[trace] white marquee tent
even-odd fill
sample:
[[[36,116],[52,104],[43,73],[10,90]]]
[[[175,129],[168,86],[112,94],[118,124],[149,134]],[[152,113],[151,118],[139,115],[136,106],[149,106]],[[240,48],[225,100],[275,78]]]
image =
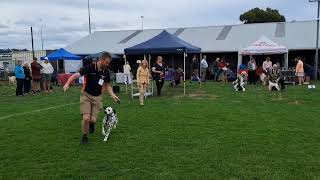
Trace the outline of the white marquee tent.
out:
[[[247,47],[239,51],[238,66],[242,64],[242,56],[245,55],[251,55],[249,56],[256,55],[263,55],[280,54],[284,54],[285,58],[284,59],[284,67],[287,68],[288,68],[288,50],[286,47],[279,44],[271,40],[265,36],[261,36],[259,39]]]

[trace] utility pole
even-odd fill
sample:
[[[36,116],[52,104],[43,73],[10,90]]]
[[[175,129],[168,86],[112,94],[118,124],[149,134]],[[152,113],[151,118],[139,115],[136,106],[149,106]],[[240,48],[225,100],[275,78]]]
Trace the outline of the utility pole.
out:
[[[41,32],[41,44],[42,50],[44,50],[43,37],[43,32],[42,19],[40,19],[41,25],[40,34]]]
[[[33,30],[31,25],[31,37],[32,49],[32,53],[33,59],[35,56],[34,47],[33,34]]]
[[[144,29],[144,16],[141,16],[142,28],[142,32]]]
[[[317,25],[316,40],[316,53],[314,61],[315,71],[315,75],[314,73],[315,80],[319,79],[317,77],[318,73],[318,69],[319,53],[319,24],[320,8],[320,0],[309,0],[309,2],[316,2],[318,3],[317,14]]]
[[[89,30],[89,34],[91,34],[91,20],[90,7],[90,0],[86,1],[88,2],[88,18]]]

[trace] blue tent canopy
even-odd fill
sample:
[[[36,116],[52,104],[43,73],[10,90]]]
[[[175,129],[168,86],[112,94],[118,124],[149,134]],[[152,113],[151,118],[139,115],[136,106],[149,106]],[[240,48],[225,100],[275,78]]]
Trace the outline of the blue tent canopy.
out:
[[[158,35],[149,40],[131,47],[124,50],[127,55],[151,54],[167,54],[186,53],[200,53],[201,49],[201,48],[197,47],[186,42],[171,34],[164,30]]]
[[[60,49],[52,53],[47,56],[46,57],[51,61],[56,61],[60,59],[69,60],[81,60],[81,57],[73,54],[69,52],[62,48],[60,48]],[[44,60],[45,57],[41,57],[41,60]]]

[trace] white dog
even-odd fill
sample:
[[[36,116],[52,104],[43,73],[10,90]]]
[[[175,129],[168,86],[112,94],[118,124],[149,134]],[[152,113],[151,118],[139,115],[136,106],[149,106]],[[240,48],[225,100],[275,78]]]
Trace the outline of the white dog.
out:
[[[109,107],[108,107],[104,109],[105,116],[102,123],[102,135],[105,136],[103,141],[106,142],[108,140],[109,134],[110,134],[112,129],[116,129],[117,124],[118,122],[118,118],[116,112],[113,108]]]
[[[246,91],[246,82],[247,74],[246,72],[242,72],[242,73],[237,75],[237,79],[233,82],[235,92],[236,91],[240,91],[238,90]]]
[[[9,84],[15,84],[16,82],[16,77],[14,76],[10,76],[8,77],[9,81]]]
[[[280,79],[278,79],[274,82],[271,82],[269,79],[269,88],[270,92],[273,88],[273,87],[278,91],[280,91],[280,87],[278,82],[279,82]]]

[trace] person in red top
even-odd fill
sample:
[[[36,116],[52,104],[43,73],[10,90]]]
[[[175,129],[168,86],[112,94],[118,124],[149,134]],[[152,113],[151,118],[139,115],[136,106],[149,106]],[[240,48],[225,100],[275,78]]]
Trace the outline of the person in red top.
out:
[[[32,78],[32,89],[33,93],[40,92],[40,88],[41,72],[41,65],[37,62],[37,58],[35,57],[34,56],[33,61],[31,64]]]
[[[227,67],[229,64],[225,62],[225,60],[226,59],[222,58],[219,64],[220,74],[222,74],[222,78],[223,82],[227,82],[227,77],[226,73],[228,69]]]

